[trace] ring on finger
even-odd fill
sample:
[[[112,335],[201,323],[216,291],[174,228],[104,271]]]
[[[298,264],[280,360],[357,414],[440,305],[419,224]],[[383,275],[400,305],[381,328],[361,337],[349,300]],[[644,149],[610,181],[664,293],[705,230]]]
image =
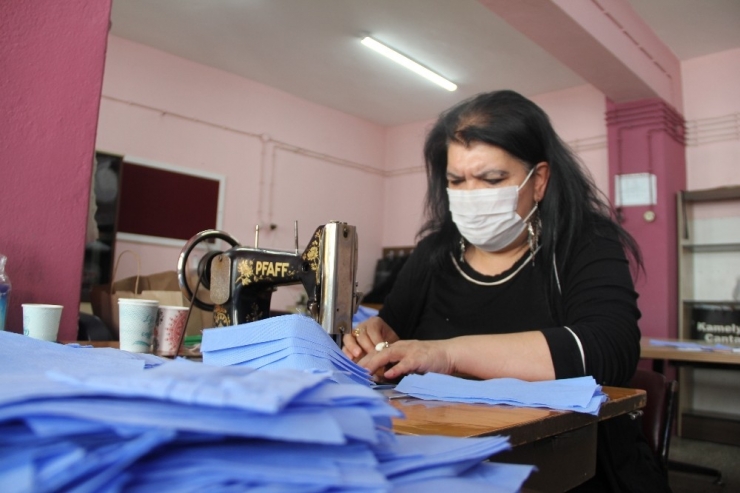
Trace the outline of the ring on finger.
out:
[[[358,336],[362,333],[361,332],[360,328],[354,328],[352,331],[352,335],[355,337],[360,337]]]
[[[375,350],[379,352],[386,348],[387,348],[391,345],[386,341],[384,341],[379,343],[375,346]]]

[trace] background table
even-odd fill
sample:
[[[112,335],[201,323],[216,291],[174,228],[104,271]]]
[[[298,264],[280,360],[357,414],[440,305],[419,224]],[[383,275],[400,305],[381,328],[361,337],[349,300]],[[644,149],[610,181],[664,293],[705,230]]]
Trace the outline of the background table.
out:
[[[641,359],[652,359],[652,368],[664,374],[666,362],[678,367],[679,397],[677,420],[677,434],[682,437],[740,446],[740,415],[715,412],[700,411],[693,409],[693,394],[694,386],[693,369],[698,368],[740,370],[740,353],[727,350],[700,351],[684,350],[674,347],[652,345],[649,339],[642,339],[641,344]],[[664,341],[687,342],[708,345],[702,341],[667,339],[658,339]]]
[[[664,370],[664,365],[665,361],[691,363],[711,365],[732,365],[737,366],[740,370],[740,352],[724,351],[705,351],[683,350],[675,347],[654,345],[650,344],[651,339],[641,340],[641,359],[653,359],[653,369],[662,373]],[[707,344],[701,341],[659,339],[664,341],[683,342],[691,342],[699,344]]]

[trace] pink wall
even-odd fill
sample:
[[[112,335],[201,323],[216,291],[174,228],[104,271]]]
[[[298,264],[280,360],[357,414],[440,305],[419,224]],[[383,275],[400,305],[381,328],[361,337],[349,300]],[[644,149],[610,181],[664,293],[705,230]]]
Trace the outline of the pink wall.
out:
[[[682,102],[680,80],[680,65],[678,59],[638,15],[627,0],[612,0],[605,2],[575,2],[568,0],[553,0],[546,2],[514,2],[506,0],[478,0],[483,4],[604,94],[608,99],[618,102],[624,102],[659,97],[680,110]]]
[[[225,229],[249,244],[254,223],[271,220],[279,225],[275,233],[263,236],[263,245],[278,248],[292,247],[292,219],[301,221],[301,243],[316,224],[335,218],[357,224],[361,242],[361,274],[366,290],[381,246],[411,244],[420,223],[424,189],[421,148],[428,121],[389,129],[295,98],[280,91],[123,40],[111,37],[97,141],[98,149],[196,169],[205,169],[227,176]],[[63,7],[47,1],[34,6],[0,3],[0,52],[5,70],[0,75],[4,119],[0,143],[4,161],[2,205],[0,251],[9,256],[9,271],[15,286],[8,325],[20,331],[20,302],[41,301],[77,306],[92,150],[90,134],[94,127],[110,3],[74,0]],[[601,189],[609,194],[606,158],[603,101],[594,87],[585,86],[532,98],[549,113],[558,132],[575,147]],[[691,60],[682,64],[684,104],[691,137],[691,125],[740,112],[735,88],[740,81],[740,49]],[[688,188],[700,188],[740,182],[735,170],[740,154],[739,140],[732,136],[719,141],[688,143]],[[169,268],[178,248],[123,243],[145,253],[144,274]],[[66,310],[61,331],[68,336],[75,332],[75,309]],[[339,180],[326,180],[337,169],[342,170]],[[275,147],[276,141],[293,147]]]
[[[530,98],[541,107],[548,115],[554,128],[560,137],[569,145],[579,158],[586,169],[591,175],[597,187],[609,197],[609,185],[605,114],[606,110],[606,102],[603,94],[591,85],[585,85],[577,87],[534,96]]]
[[[293,221],[299,220],[299,245],[304,248],[316,227],[331,220],[341,220],[357,226],[359,240],[359,278],[361,290],[370,290],[376,260],[381,253],[385,128],[328,108],[305,101],[267,86],[119,38],[110,36],[96,146],[100,150],[226,176],[226,189],[223,229],[248,245],[252,245],[255,224],[262,224],[260,246],[286,250],[294,248]],[[131,249],[141,254],[143,274],[175,269],[180,248],[119,241],[116,250]],[[301,292],[298,286],[280,290],[272,306],[281,309],[294,302]],[[121,267],[118,278],[136,274],[135,264],[128,260]],[[266,227],[270,222],[278,226],[273,232]]]
[[[677,270],[676,193],[686,188],[685,175],[685,154],[681,130],[672,131],[681,125],[683,119],[673,109],[662,101],[657,99],[610,105],[608,115],[609,157],[610,175],[613,181],[616,175],[636,173],[653,173],[656,177],[657,198],[655,206],[626,206],[622,208],[623,227],[632,235],[640,247],[646,272],[637,277],[636,287],[639,294],[638,305],[642,313],[640,324],[643,335],[657,337],[677,337]],[[648,211],[654,211],[655,221],[644,220],[644,213]]]
[[[59,339],[76,339],[83,255],[94,144],[110,10],[110,0],[40,0],[32,2],[0,1],[0,115],[0,161],[2,181],[0,225],[0,252],[8,256],[8,272],[13,283],[7,324],[8,330],[22,331],[21,303],[36,302],[64,305]]]
[[[387,130],[385,153],[385,159],[387,174],[384,185],[383,246],[406,246],[415,244],[415,236],[423,221],[423,203],[426,190],[426,176],[424,168],[423,147],[426,134],[434,120],[393,127]]]

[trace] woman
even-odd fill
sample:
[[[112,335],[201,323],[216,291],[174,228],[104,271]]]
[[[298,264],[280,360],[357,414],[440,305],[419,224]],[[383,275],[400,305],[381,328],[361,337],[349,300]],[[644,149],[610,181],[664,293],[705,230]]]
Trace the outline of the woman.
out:
[[[374,373],[380,370],[387,380],[411,373],[437,372],[482,378],[511,377],[528,380],[543,380],[591,375],[602,385],[623,386],[629,382],[639,358],[639,312],[625,249],[640,267],[640,253],[632,237],[610,218],[609,208],[552,127],[546,114],[532,102],[510,90],[474,96],[443,113],[428,135],[424,149],[428,180],[426,203],[427,221],[420,233],[422,239],[404,267],[378,316],[370,319],[344,337],[344,352]],[[584,491],[668,491],[665,475],[642,438],[637,422],[625,417],[600,426],[597,476],[580,488]]]

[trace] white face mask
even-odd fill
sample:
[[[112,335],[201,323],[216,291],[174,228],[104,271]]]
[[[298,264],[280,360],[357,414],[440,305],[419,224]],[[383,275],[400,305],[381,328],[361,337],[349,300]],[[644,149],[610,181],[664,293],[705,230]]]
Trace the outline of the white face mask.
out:
[[[537,203],[524,220],[518,215],[517,210],[520,189],[525,185],[536,168],[532,168],[522,184],[518,186],[469,190],[461,190],[447,189],[452,218],[462,236],[471,244],[480,249],[491,252],[499,251],[510,245],[526,228],[526,222],[532,215],[537,208]]]

